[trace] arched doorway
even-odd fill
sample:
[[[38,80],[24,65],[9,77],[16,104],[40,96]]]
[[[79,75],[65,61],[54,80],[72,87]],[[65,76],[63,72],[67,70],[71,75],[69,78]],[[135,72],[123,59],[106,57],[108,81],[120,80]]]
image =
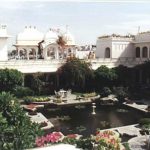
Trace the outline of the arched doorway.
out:
[[[30,49],[29,52],[29,59],[36,59],[36,51],[33,47],[33,49]]]
[[[105,50],[105,58],[110,58],[110,48],[108,46]]]
[[[47,57],[54,59],[55,57],[55,48],[54,47],[50,47],[48,48],[47,49]]]
[[[20,59],[27,59],[27,50],[25,49],[20,49],[19,51],[19,55]]]
[[[147,58],[148,56],[148,48],[147,47],[143,47],[142,52],[142,56],[143,58]]]
[[[140,47],[136,47],[136,58],[140,58]]]

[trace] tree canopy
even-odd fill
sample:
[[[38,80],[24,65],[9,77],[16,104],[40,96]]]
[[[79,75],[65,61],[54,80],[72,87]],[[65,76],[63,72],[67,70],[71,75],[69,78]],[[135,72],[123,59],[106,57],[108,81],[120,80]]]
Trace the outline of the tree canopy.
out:
[[[13,69],[0,69],[0,91],[12,91],[14,87],[15,88],[17,86],[18,86],[22,85],[23,81],[23,74],[17,70]]]
[[[108,67],[104,66],[100,66],[96,71],[95,69],[94,75],[95,73],[95,77],[96,87],[99,89],[104,87],[108,87],[107,86],[109,87],[112,86],[113,83],[117,78],[118,77],[114,69],[109,69]]]
[[[67,61],[67,63],[63,65],[63,66],[59,68],[57,72],[59,75],[60,83],[61,87],[66,88],[70,88],[77,91],[81,90],[82,91],[86,90],[89,87],[94,76],[93,74],[93,70],[91,68],[89,63],[85,63],[87,62],[74,58],[76,59],[71,59]]]

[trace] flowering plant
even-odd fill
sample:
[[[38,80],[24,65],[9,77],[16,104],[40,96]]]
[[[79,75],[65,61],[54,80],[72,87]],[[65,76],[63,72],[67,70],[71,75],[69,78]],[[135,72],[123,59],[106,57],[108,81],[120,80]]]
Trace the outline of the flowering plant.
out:
[[[92,140],[93,138],[94,140],[98,145],[98,147],[103,146],[111,148],[109,149],[120,150],[120,141],[119,134],[117,134],[117,132],[109,130],[105,130],[107,131],[97,131],[96,136],[92,136]]]
[[[84,149],[93,149],[100,150],[104,149],[109,150],[125,150],[123,146],[120,142],[121,142],[120,138],[119,137],[119,133],[115,131],[107,130],[103,131],[97,131],[96,134],[97,135],[93,135],[89,138],[81,138],[81,135],[75,134],[70,134],[66,136],[65,136],[60,132],[54,132],[46,135],[36,139],[36,146],[39,147],[45,146],[51,144],[62,143],[74,145],[79,148]]]
[[[64,136],[61,132],[55,132],[51,133],[46,135],[47,136],[43,136],[41,137],[36,139],[36,146],[39,147],[45,146],[46,144],[50,144],[57,143],[61,141],[63,141],[61,140],[65,137]]]
[[[77,134],[70,134],[66,136],[65,136],[63,140],[63,144],[64,143],[75,145],[77,141],[78,140],[79,140],[81,136]]]

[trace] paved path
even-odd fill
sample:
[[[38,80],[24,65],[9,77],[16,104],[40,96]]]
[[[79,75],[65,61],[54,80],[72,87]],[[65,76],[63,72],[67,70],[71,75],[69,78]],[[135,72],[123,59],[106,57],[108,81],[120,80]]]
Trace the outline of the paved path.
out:
[[[55,126],[42,114],[41,113],[37,113],[37,115],[28,115],[28,113],[26,114],[30,117],[31,121],[39,124],[42,122],[47,122],[48,125],[44,127],[40,128],[42,129],[46,130],[44,129],[49,129]]]
[[[141,137],[136,137],[131,139],[128,141],[130,149],[133,150],[149,150],[147,148],[146,141],[146,139],[147,141],[146,136],[139,136]]]
[[[147,104],[143,105],[145,104],[142,105],[134,103],[132,104],[128,104],[125,102],[126,103],[122,103],[125,105],[133,108],[141,111],[144,112],[148,113],[149,112],[145,109],[149,106]]]

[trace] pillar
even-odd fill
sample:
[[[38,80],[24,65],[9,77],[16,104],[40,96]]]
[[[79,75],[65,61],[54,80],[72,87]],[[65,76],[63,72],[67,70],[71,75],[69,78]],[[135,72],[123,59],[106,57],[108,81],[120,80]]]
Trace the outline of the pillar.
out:
[[[142,52],[143,48],[144,47],[140,46],[140,57],[142,60]]]
[[[35,49],[35,55],[37,56],[35,56],[37,61],[38,57],[38,48]]]
[[[27,55],[27,60],[29,60],[29,49],[26,49]]]
[[[20,50],[21,49],[17,48],[17,53],[19,60],[20,58]]]
[[[55,47],[55,59],[59,59],[59,52],[58,47]]]

